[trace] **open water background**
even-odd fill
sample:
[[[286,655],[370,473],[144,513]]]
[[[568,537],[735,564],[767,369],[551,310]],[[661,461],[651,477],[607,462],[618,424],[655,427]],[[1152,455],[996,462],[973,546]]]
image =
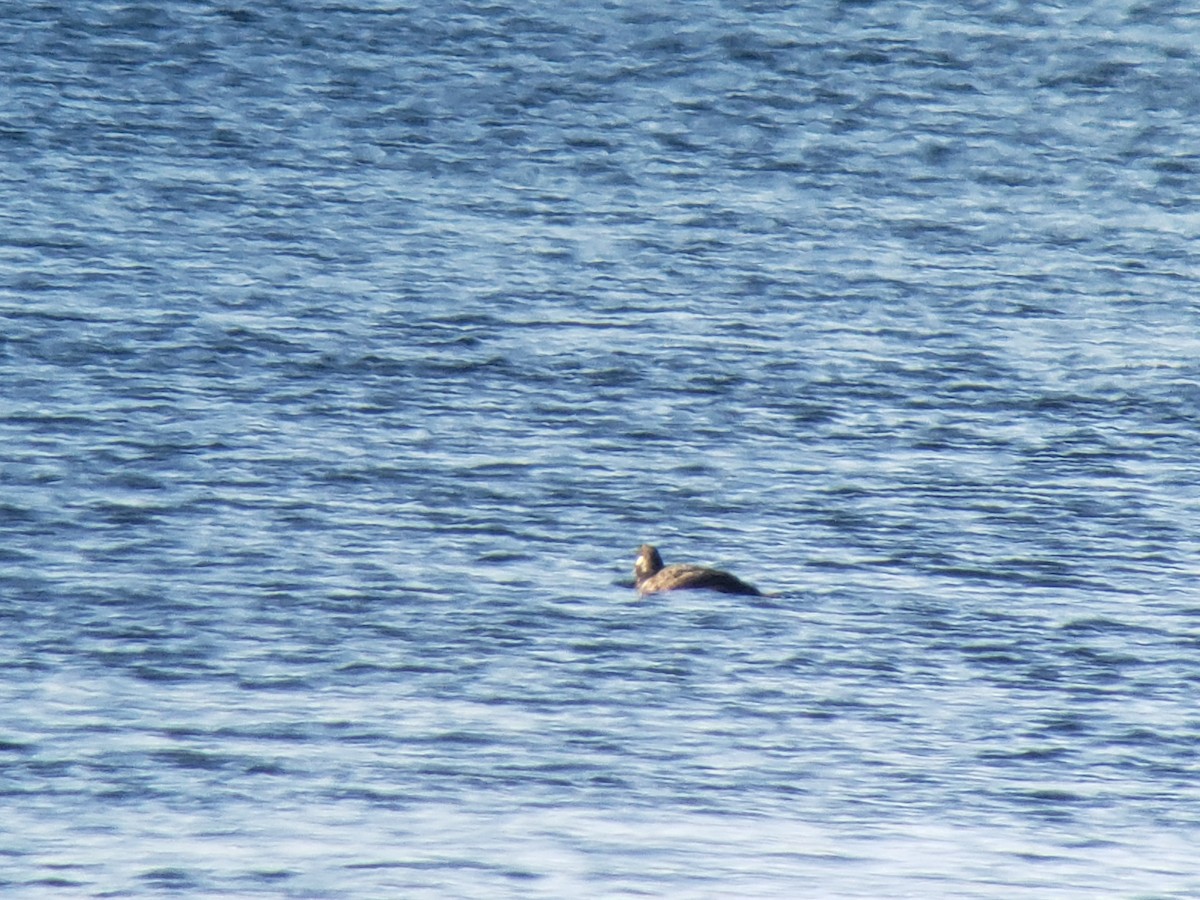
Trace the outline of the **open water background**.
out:
[[[0,70],[0,887],[6,897],[155,896],[1183,897],[1200,895],[1200,303],[1200,15],[1186,3],[443,2],[163,2],[3,3]],[[759,600],[691,592],[635,600],[628,572],[638,543],[657,541],[668,560],[719,563],[777,595]]]

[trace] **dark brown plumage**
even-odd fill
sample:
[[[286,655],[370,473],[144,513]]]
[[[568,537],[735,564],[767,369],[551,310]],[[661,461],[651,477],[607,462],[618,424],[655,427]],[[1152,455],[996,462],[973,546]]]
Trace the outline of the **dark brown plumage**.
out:
[[[634,573],[639,594],[644,595],[665,591],[687,589],[706,589],[724,593],[761,596],[761,592],[753,586],[724,571],[688,564],[676,564],[664,567],[660,554],[654,546],[645,544],[640,547],[634,568]]]

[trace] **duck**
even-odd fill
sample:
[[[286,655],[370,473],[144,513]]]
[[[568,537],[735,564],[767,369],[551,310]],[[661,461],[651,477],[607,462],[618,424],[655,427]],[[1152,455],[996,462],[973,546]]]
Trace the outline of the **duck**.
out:
[[[666,591],[688,589],[704,589],[730,594],[763,596],[757,588],[724,571],[691,564],[673,564],[665,567],[658,549],[650,544],[643,544],[639,549],[633,570],[639,595],[643,596]]]

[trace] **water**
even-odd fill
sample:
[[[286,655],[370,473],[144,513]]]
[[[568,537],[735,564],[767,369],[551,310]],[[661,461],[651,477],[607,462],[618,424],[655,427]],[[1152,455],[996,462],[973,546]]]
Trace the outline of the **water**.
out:
[[[0,538],[0,883],[6,896],[348,896],[999,897],[1196,896],[1200,813],[1200,601],[1198,195],[1200,17],[1177,4],[833,4],[816,11],[779,3],[281,4],[271,8],[165,2],[21,5],[7,10],[0,63],[0,309]],[[772,593],[761,600],[686,592],[636,600],[628,573],[639,543],[657,541],[668,561],[717,562]]]

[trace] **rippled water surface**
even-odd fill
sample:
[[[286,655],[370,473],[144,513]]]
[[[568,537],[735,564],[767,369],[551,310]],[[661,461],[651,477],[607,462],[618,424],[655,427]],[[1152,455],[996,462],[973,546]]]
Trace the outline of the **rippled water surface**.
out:
[[[1185,897],[1200,894],[1194,847],[1200,842],[1200,310],[1196,298],[1200,227],[1200,18],[1184,4],[735,3],[165,3],[15,5],[5,17],[0,69],[0,885],[6,897],[153,896]],[[689,592],[635,598],[629,567],[644,540],[671,560],[720,564],[765,589],[762,599]]]

